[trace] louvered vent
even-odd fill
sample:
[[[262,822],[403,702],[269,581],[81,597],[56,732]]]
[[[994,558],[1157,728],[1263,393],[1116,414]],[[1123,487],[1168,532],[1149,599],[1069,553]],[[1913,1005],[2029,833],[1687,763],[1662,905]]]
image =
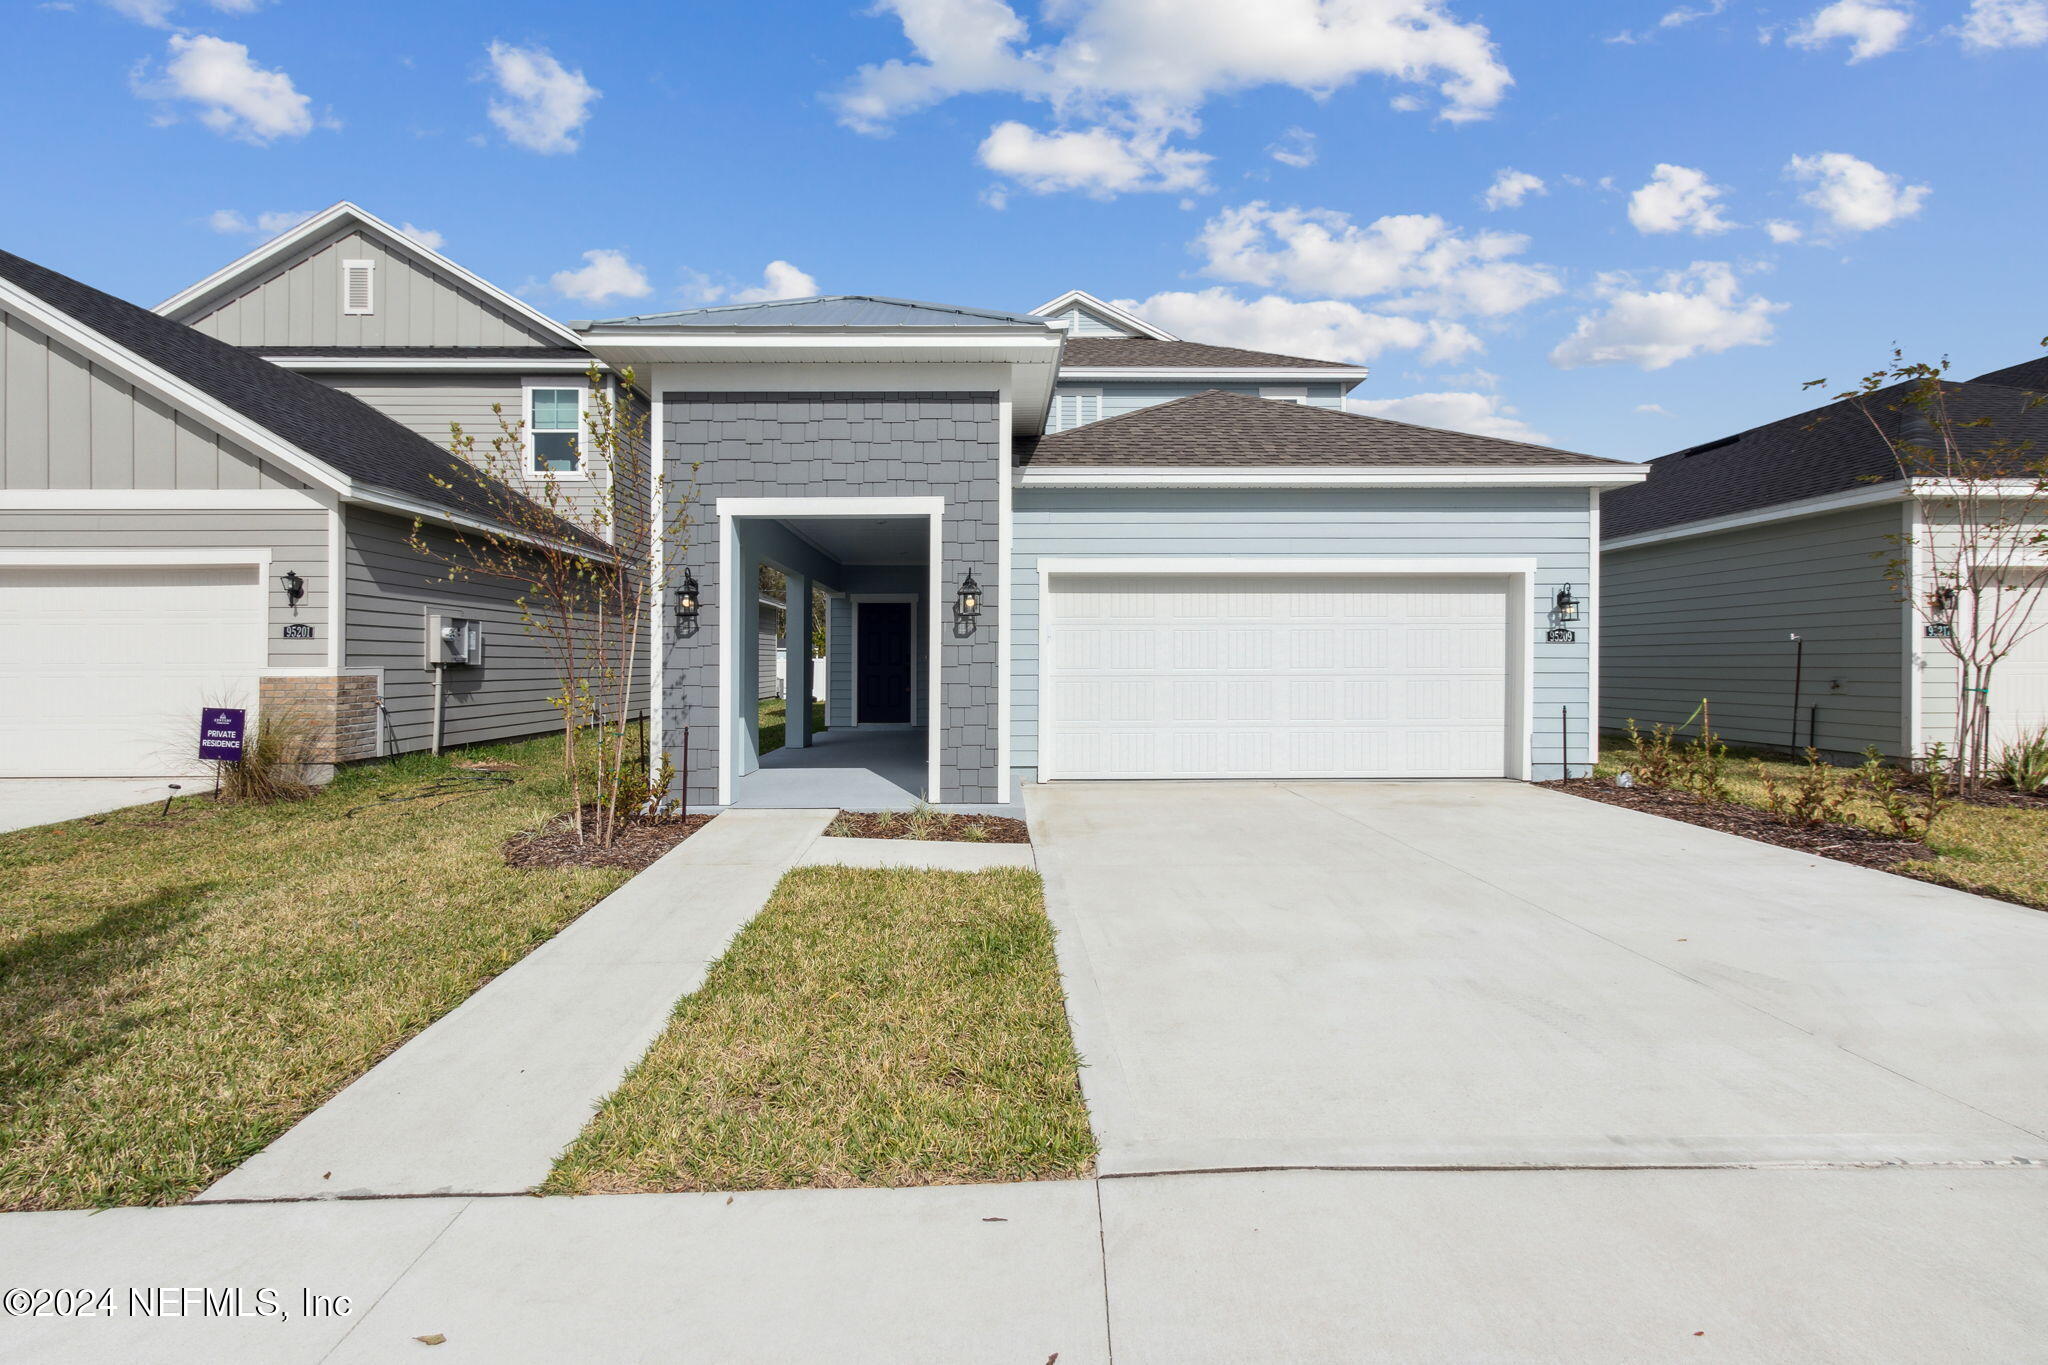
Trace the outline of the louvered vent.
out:
[[[347,315],[368,315],[374,312],[374,260],[343,260],[342,265],[343,313]]]

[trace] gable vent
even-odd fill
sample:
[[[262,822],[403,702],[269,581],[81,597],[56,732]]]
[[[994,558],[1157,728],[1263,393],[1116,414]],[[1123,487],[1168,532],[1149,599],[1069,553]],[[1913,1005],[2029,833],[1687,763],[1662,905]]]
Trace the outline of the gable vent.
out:
[[[366,259],[342,260],[342,312],[346,315],[368,315],[374,312],[374,261]]]

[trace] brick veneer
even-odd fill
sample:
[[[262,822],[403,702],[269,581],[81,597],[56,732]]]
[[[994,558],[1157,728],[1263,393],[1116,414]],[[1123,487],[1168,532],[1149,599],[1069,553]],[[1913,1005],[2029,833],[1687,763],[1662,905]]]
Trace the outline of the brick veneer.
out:
[[[265,676],[261,681],[260,700],[263,709],[272,713],[289,712],[303,719],[314,731],[314,756],[317,762],[340,763],[372,757],[377,753],[378,680],[374,675]]]

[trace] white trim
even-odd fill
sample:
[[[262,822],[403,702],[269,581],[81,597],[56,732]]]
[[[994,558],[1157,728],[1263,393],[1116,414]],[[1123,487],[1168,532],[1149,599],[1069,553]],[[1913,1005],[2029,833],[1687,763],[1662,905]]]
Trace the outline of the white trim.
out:
[[[1924,557],[1926,549],[1920,542],[1925,529],[1924,510],[1916,499],[1906,499],[1903,504],[1903,534],[1906,540],[1907,580],[1901,606],[1904,637],[1903,662],[1906,705],[1904,732],[1907,748],[1905,759],[1918,758],[1926,749],[1924,637],[1916,608],[1924,591]]]
[[[321,499],[305,491],[289,489],[0,489],[0,510],[67,511],[105,511],[150,510],[175,511],[322,510],[333,506],[333,499]]]
[[[1074,289],[1066,292],[1030,311],[1030,315],[1046,317],[1076,306],[1097,314],[1105,321],[1117,324],[1145,338],[1167,341],[1180,341],[1179,337],[1152,324],[1085,291]]]
[[[1012,746],[1012,642],[1011,628],[1013,529],[1013,481],[1000,475],[1011,467],[1013,444],[1013,408],[1007,391],[998,400],[998,476],[997,481],[998,521],[996,630],[998,635],[997,680],[997,802],[1008,804],[1013,799]]]
[[[813,497],[719,497],[713,502],[716,515],[781,518],[831,516],[868,517],[908,516],[942,516],[945,509],[945,500],[942,496],[852,497],[817,496]]]
[[[1370,371],[1364,367],[1321,367],[1309,368],[1234,366],[1091,366],[1062,366],[1060,373],[1061,380],[1094,381],[1181,381],[1185,382],[1304,383],[1329,382],[1351,388],[1368,378]]]
[[[1515,728],[1508,736],[1511,753],[1503,755],[1506,776],[1528,782],[1533,777],[1534,701],[1536,670],[1533,581],[1539,566],[1534,557],[1195,557],[1149,556],[1141,558],[1106,557],[1044,557],[1037,562],[1041,648],[1038,696],[1038,781],[1058,780],[1052,745],[1052,659],[1046,645],[1056,621],[1051,580],[1055,575],[1254,576],[1370,576],[1445,575],[1503,577],[1509,580],[1508,602],[1509,658],[1518,662],[1508,681],[1519,693],[1519,709],[1511,697],[1508,712]]]
[[[1583,622],[1588,635],[1587,677],[1586,756],[1590,775],[1600,758],[1599,725],[1601,710],[1600,679],[1600,651],[1602,610],[1601,595],[1601,524],[1600,489],[1588,489],[1588,580],[1586,602],[1590,619]],[[1567,770],[1562,776],[1570,778]]]
[[[524,482],[538,484],[556,480],[568,482],[590,482],[587,426],[591,395],[587,376],[525,378],[521,386],[521,477]],[[533,394],[538,389],[574,389],[579,394],[575,429],[577,464],[575,469],[566,471],[542,470],[537,467],[537,455],[534,439],[536,432],[532,422]]]
[[[168,318],[210,297],[350,218],[383,239],[387,246],[451,275],[536,327],[572,346],[582,346],[582,339],[563,325],[435,251],[411,239],[391,225],[349,201],[341,201],[243,255],[232,263],[159,304],[154,311]]]
[[[264,589],[267,616],[267,570],[274,552],[267,547],[217,549],[143,549],[127,550],[105,549],[0,549],[0,566],[58,566],[193,565],[256,566],[266,571],[258,585]]]
[[[731,787],[738,761],[733,742],[734,696],[733,681],[738,662],[738,641],[742,632],[733,627],[735,595],[733,582],[741,570],[737,519],[717,505],[716,513],[719,532],[718,618],[719,642],[717,650],[718,738],[717,803],[722,807],[731,805]],[[748,639],[748,648],[755,647],[755,641]]]
[[[650,566],[655,591],[652,595],[653,618],[650,629],[648,754],[649,772],[658,771],[666,740],[665,682],[667,675],[668,636],[674,592],[667,579],[669,518],[664,481],[663,403],[660,382],[649,383],[650,416],[648,425]],[[681,800],[688,804],[687,790]],[[658,376],[648,375],[650,381],[658,380]]]
[[[298,372],[327,371],[350,372],[394,371],[399,372],[441,371],[462,372],[496,371],[529,372],[550,370],[583,373],[594,367],[603,372],[610,368],[594,356],[525,359],[504,357],[472,358],[429,356],[396,357],[378,356],[349,357],[329,356],[304,356],[285,353],[272,354],[258,351],[264,359],[282,368]]]
[[[1113,469],[1101,467],[1035,470],[1027,468],[1015,475],[1018,487],[1131,488],[1158,487],[1374,487],[1529,486],[1614,487],[1641,482],[1649,476],[1645,466],[1624,465],[1521,468],[1460,466],[1304,471],[1300,469],[1242,467]]]
[[[942,800],[942,756],[941,739],[943,724],[941,673],[945,635],[942,626],[941,612],[948,599],[941,585],[944,568],[942,526],[943,502],[940,498],[941,510],[929,519],[929,601],[927,615],[927,644],[929,664],[927,728],[928,738],[928,803],[937,804]],[[913,656],[913,677],[915,673],[915,660]]]
[[[1781,503],[1769,507],[1700,520],[1648,531],[1615,537],[1605,542],[1603,548],[1612,551],[1842,510],[1874,505],[1906,498],[1909,492],[1902,481],[1894,480],[1886,483]]]
[[[915,593],[848,593],[850,624],[852,636],[850,656],[851,670],[849,728],[856,729],[916,728],[921,688],[917,670],[917,606],[923,595]],[[860,607],[868,603],[910,604],[911,608],[911,629],[908,637],[910,688],[908,719],[904,722],[862,722],[859,715],[859,677]]]
[[[340,260],[340,311],[342,316],[373,316],[375,312],[376,283],[375,278],[375,260],[371,258],[354,258]],[[356,272],[361,272],[364,287],[362,306],[356,306],[352,301],[352,284]]]

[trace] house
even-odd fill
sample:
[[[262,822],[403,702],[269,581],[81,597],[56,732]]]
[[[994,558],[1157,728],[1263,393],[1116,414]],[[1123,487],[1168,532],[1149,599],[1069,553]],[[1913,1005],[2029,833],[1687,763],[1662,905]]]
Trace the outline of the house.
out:
[[[436,555],[461,555],[458,535],[503,524],[504,503],[479,483],[449,479],[453,458],[427,418],[408,425],[334,385],[10,255],[0,255],[0,642],[0,776],[179,777],[196,768],[197,719],[203,707],[289,707],[314,723],[324,763],[544,731],[560,723],[549,698],[559,687],[540,642],[525,631],[512,583],[447,578],[446,566],[412,545],[415,518]],[[456,310],[430,293],[442,278],[405,284],[388,265],[366,297],[284,281],[278,301],[310,299],[325,331],[379,317],[396,288],[439,321]],[[417,393],[439,354],[373,373],[396,392]],[[480,644],[455,662],[435,630],[469,621]],[[298,310],[266,304],[255,315],[298,323]]]
[[[1362,367],[1185,340],[1080,290],[1023,313],[850,294],[556,323],[353,205],[339,204],[159,306],[163,324],[291,382],[345,396],[356,421],[409,429],[413,459],[440,458],[450,422],[488,434],[495,405],[528,425],[529,477],[645,491],[678,532],[656,548],[663,600],[653,622],[652,744],[676,763],[694,804],[1009,804],[1023,782],[1101,778],[1552,777],[1593,760],[1599,505],[1604,492],[1642,479],[1641,466],[1345,412]],[[399,747],[419,741],[425,673],[397,657],[418,645],[424,615],[455,608],[415,586],[377,648],[357,645],[352,596],[324,626],[325,655],[274,639],[239,666],[276,673],[316,663],[338,680],[372,668]],[[756,590],[764,564],[784,574],[786,604],[824,602],[826,730],[794,707],[784,750],[759,754],[757,710],[779,607]],[[324,492],[300,475],[329,526],[293,564],[330,563],[299,606],[380,566],[412,576],[390,532],[410,514],[447,518],[452,509],[369,504],[369,479]],[[47,473],[10,481],[8,515],[26,492],[73,510],[65,527],[0,525],[0,555],[29,535],[91,564],[145,564],[153,546],[100,531],[110,502],[142,495]],[[654,450],[632,469],[597,468],[571,438],[595,376],[622,401],[647,403]],[[278,509],[230,506],[222,491],[165,489],[190,502],[176,543],[218,551]],[[481,687],[450,712],[452,740],[509,733],[535,714]],[[787,692],[812,694],[810,651],[796,649]],[[275,638],[285,610],[272,590],[264,624]],[[510,633],[491,617],[491,660]],[[272,547],[266,585],[286,560]]]
[[[1789,748],[1812,745],[1839,759],[1875,747],[1887,757],[1918,756],[1955,739],[1958,667],[1920,603],[1930,592],[1926,549],[1954,518],[1930,481],[1905,478],[1890,441],[1928,441],[1923,417],[1902,402],[1904,385],[1874,394],[1865,413],[1839,401],[1655,459],[1646,482],[1610,494],[1603,517],[1601,712],[1605,728],[1685,722],[1707,698],[1714,729],[1732,743]],[[2032,395],[2048,391],[2048,361],[2036,360],[1947,385],[1954,419],[1989,423],[1956,429],[1966,439],[2048,437],[2048,410],[2033,407]],[[1995,670],[1989,736],[1994,747],[2048,725],[2048,630],[2025,639]]]

